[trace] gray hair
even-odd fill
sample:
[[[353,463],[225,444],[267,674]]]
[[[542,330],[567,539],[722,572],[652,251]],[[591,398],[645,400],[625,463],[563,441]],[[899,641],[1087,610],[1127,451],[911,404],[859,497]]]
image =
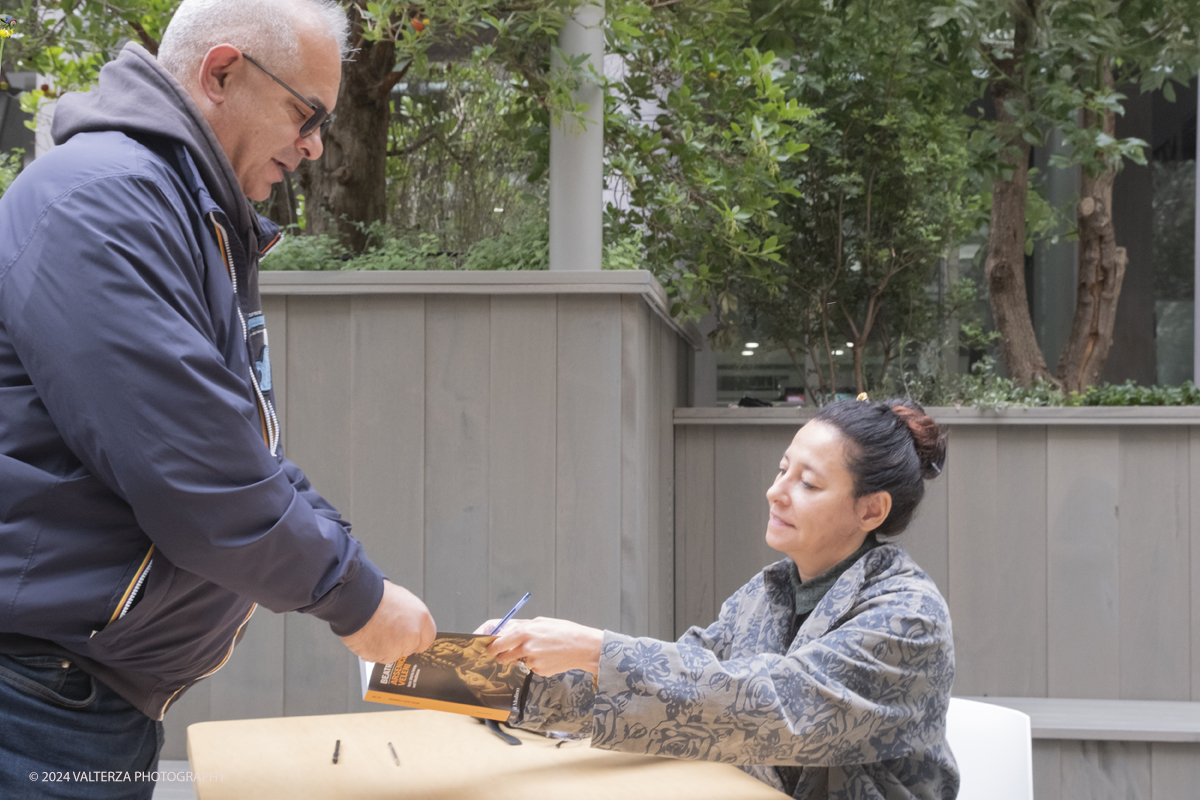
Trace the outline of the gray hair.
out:
[[[194,73],[211,48],[220,44],[229,44],[262,60],[273,70],[291,70],[299,66],[299,28],[320,27],[338,44],[342,59],[348,54],[349,24],[345,9],[333,0],[182,0],[164,33],[157,56],[159,64],[186,86],[194,80]]]

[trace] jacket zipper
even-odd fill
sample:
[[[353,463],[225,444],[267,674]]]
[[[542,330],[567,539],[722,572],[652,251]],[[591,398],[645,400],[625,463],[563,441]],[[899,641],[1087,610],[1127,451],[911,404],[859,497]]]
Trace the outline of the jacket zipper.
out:
[[[138,578],[127,600],[121,609],[117,619],[121,619],[129,610],[137,598],[140,591],[152,567],[153,560],[150,559],[142,573]]]
[[[138,569],[137,574],[118,603],[106,626],[111,625],[127,613],[148,575],[152,562],[152,557],[156,546],[152,543],[149,549]],[[99,631],[93,631],[93,636]]]
[[[238,637],[257,608],[257,603],[255,603],[235,632],[225,656],[215,668],[196,678],[193,682],[183,684],[170,695],[164,703],[159,713],[158,720],[162,720],[168,707],[175,697],[185,689],[212,675],[218,671],[227,663],[235,648]]]
[[[216,230],[226,268],[231,280],[235,299],[235,306],[243,333],[243,341],[248,343],[248,330],[238,297],[238,283],[227,232],[217,220],[214,212],[210,212],[210,220]],[[265,418],[270,422],[263,427],[267,427],[268,446],[272,454],[276,456],[280,434],[280,427],[273,406],[266,398],[260,387],[252,365],[249,370],[253,388],[261,410],[265,410]],[[177,695],[189,686],[212,675],[221,669],[231,656],[238,638],[258,606],[255,602],[235,632],[225,655],[216,667],[200,676],[190,683],[185,683],[173,692],[164,703],[158,716],[159,721],[164,718],[166,710]],[[277,236],[268,248],[267,253],[277,244],[281,236]]]
[[[264,426],[267,436],[267,444],[272,455],[277,456],[281,430],[273,404],[268,401],[260,387],[252,364],[249,368],[251,384],[264,417]],[[242,330],[244,342],[248,343],[248,328],[238,300],[238,283],[227,232],[217,220],[214,212],[210,212],[210,220],[217,231],[219,241],[222,246],[222,253],[228,273],[230,277],[235,297],[235,305]],[[276,241],[272,243],[272,247],[282,237],[277,236]]]
[[[260,262],[267,257],[267,255],[275,249],[284,237],[284,235],[281,230],[275,237],[260,253]]]

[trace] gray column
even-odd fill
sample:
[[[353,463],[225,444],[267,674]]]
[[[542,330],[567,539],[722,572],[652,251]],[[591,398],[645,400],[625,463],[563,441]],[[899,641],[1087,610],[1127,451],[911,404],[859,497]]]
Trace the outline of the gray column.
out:
[[[577,103],[587,104],[583,125],[577,117],[565,115],[560,124],[551,124],[549,165],[550,247],[549,269],[554,270],[600,270],[602,250],[603,132],[604,97],[601,86],[590,75],[574,94]],[[604,7],[602,2],[581,7],[560,33],[559,47],[568,58],[586,53],[595,75],[602,75],[605,40],[603,27]],[[556,56],[553,66],[562,69],[563,63]]]

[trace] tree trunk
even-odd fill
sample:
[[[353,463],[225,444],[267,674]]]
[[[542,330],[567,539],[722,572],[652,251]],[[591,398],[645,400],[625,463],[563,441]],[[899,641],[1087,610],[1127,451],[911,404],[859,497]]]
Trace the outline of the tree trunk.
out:
[[[343,63],[343,74],[336,110],[336,119],[323,139],[324,155],[308,166],[304,188],[306,197],[306,232],[333,234],[354,253],[362,252],[368,243],[364,226],[386,219],[386,160],[390,114],[390,91],[395,82],[391,74],[396,63],[395,44],[389,41],[371,42],[363,40],[360,19],[354,14],[352,44],[357,50],[353,60]]]
[[[1079,262],[1076,304],[1071,332],[1058,365],[1058,374],[1065,390],[1081,392],[1098,381],[1111,345],[1117,306],[1127,262],[1126,249],[1116,245],[1112,206],[1113,186],[1116,174],[1116,164],[1109,163],[1108,169],[1093,179],[1085,169],[1081,181],[1081,199],[1078,210]],[[1101,119],[1095,112],[1084,111],[1084,124],[1089,127],[1100,124],[1104,133],[1111,137],[1115,136],[1115,112],[1107,111]],[[1111,92],[1113,86],[1112,65],[1105,65],[1104,83]]]
[[[1006,103],[1015,103],[1024,107],[1028,101],[1019,76],[1026,47],[1032,36],[1032,22],[1018,20],[1012,60],[1004,62],[1005,78],[995,83],[993,89],[997,117],[1001,130],[1008,132],[1005,147],[999,156],[1002,167],[1012,168],[1012,175],[1008,181],[999,176],[994,184],[990,226],[989,247],[985,267],[990,303],[996,327],[1001,335],[1001,350],[1009,377],[1021,386],[1029,386],[1038,379],[1052,380],[1032,327],[1024,275],[1026,200],[1030,146],[1024,139],[1014,117],[1006,107]]]
[[[258,204],[260,213],[264,215],[280,226],[286,228],[297,223],[296,212],[296,198],[292,183],[293,179],[290,174],[285,173],[283,181],[273,185],[270,196],[264,203]]]

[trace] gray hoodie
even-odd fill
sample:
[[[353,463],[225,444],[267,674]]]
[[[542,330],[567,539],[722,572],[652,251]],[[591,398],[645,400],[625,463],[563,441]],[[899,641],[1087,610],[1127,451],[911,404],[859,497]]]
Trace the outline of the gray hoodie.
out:
[[[255,215],[216,136],[191,97],[178,81],[142,46],[132,42],[125,45],[118,58],[104,66],[100,72],[98,88],[86,93],[68,93],[56,104],[51,134],[56,145],[62,144],[79,132],[116,130],[162,136],[182,143],[192,157],[208,190],[233,224],[239,237],[250,252],[257,250],[256,237],[260,232]]]

